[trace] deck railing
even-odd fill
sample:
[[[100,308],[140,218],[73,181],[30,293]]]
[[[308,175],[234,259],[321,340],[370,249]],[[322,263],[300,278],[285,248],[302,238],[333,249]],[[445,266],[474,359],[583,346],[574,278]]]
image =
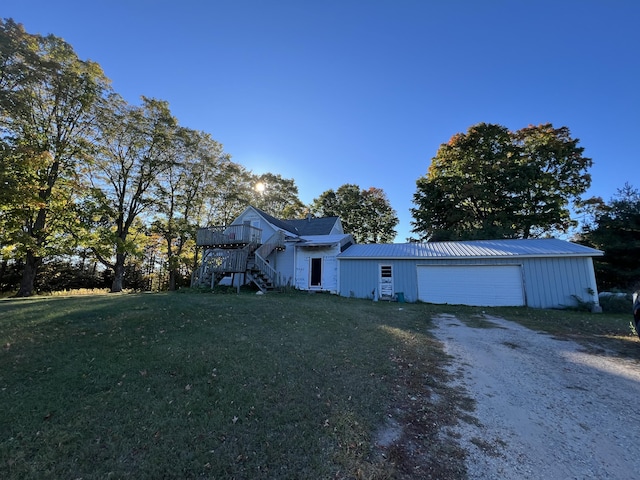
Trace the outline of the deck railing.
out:
[[[208,271],[218,273],[241,273],[246,270],[248,251],[244,249],[230,250],[217,250],[210,250],[207,255],[203,260],[203,267]]]
[[[246,224],[223,227],[209,227],[199,229],[197,233],[197,245],[206,248],[201,265],[192,282],[201,282],[211,278],[212,286],[215,274],[226,273],[243,273],[248,271],[248,266],[249,255],[254,254],[253,265],[265,275],[273,286],[278,287],[282,285],[280,274],[272,267],[266,259],[275,249],[285,249],[284,234],[281,230],[271,236],[264,244],[260,245],[262,230]]]
[[[247,224],[240,225],[222,226],[215,226],[197,229],[196,242],[198,246],[217,246],[234,245],[253,242],[259,243],[261,238],[262,230]]]

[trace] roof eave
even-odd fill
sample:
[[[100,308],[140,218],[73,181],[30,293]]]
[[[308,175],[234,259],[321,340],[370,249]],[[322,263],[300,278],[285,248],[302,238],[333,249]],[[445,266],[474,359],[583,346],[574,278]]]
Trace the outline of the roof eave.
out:
[[[573,258],[596,257],[603,256],[605,252],[598,252],[594,253],[570,253],[548,254],[498,255],[470,256],[349,256],[339,255],[338,259],[342,260],[346,259],[351,260],[363,259],[380,260],[460,260],[513,259],[546,258],[565,258],[569,257]]]

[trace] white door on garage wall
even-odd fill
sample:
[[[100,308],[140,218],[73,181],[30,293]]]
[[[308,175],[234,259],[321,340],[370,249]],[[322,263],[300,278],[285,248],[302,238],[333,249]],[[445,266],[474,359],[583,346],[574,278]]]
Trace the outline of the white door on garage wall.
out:
[[[443,265],[433,266],[421,265],[417,267],[418,287],[418,299],[425,302],[439,304],[455,304],[481,306],[521,306],[525,304],[522,270],[520,265]]]
[[[394,293],[393,278],[393,270],[392,265],[379,265],[379,294],[380,298],[393,298]]]

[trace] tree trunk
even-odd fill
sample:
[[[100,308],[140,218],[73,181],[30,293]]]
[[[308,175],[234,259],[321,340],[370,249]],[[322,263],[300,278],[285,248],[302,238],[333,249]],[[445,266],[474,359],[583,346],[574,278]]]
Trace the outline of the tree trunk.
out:
[[[124,272],[125,268],[124,263],[125,263],[126,255],[122,253],[118,253],[116,256],[116,262],[114,268],[114,278],[111,289],[111,293],[121,292],[123,289]]]
[[[172,246],[172,241],[171,237],[167,239],[167,246],[168,266],[169,280],[168,291],[176,291],[176,284],[177,268],[176,266],[177,262],[177,258],[174,257]]]
[[[4,282],[6,273],[7,271],[7,263],[8,263],[6,259],[5,260],[4,258],[0,264],[0,292],[2,292],[3,291],[2,286]]]
[[[16,297],[28,297],[33,294],[34,284],[38,268],[43,260],[39,257],[37,257],[30,251],[28,251],[26,257],[24,264],[24,267],[19,290],[16,295]]]
[[[176,289],[176,281],[177,273],[176,269],[170,269],[169,272],[169,283],[168,287],[169,291],[175,291]]]

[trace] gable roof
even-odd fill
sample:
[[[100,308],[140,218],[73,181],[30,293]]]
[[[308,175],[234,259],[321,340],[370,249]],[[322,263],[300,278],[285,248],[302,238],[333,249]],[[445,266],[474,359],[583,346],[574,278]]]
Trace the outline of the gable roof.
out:
[[[248,207],[253,209],[260,215],[268,222],[275,227],[297,235],[298,234],[294,227],[287,222],[288,221],[281,220],[267,213],[256,207]]]
[[[316,235],[327,235],[331,234],[333,228],[336,224],[338,217],[334,216],[335,217],[310,218],[290,220],[286,220],[286,222],[295,228],[299,235],[305,236]]]
[[[558,239],[509,239],[505,240],[492,240],[416,243],[392,244],[354,244],[337,257],[341,259],[363,259],[368,258],[391,259],[405,259],[428,258],[432,259],[461,258],[547,257],[590,257],[603,255],[602,251]]]
[[[327,235],[331,234],[332,230],[339,218],[340,217],[322,217],[320,218],[310,217],[303,219],[299,219],[281,220],[255,207],[251,207],[273,226],[299,236],[306,235]]]

